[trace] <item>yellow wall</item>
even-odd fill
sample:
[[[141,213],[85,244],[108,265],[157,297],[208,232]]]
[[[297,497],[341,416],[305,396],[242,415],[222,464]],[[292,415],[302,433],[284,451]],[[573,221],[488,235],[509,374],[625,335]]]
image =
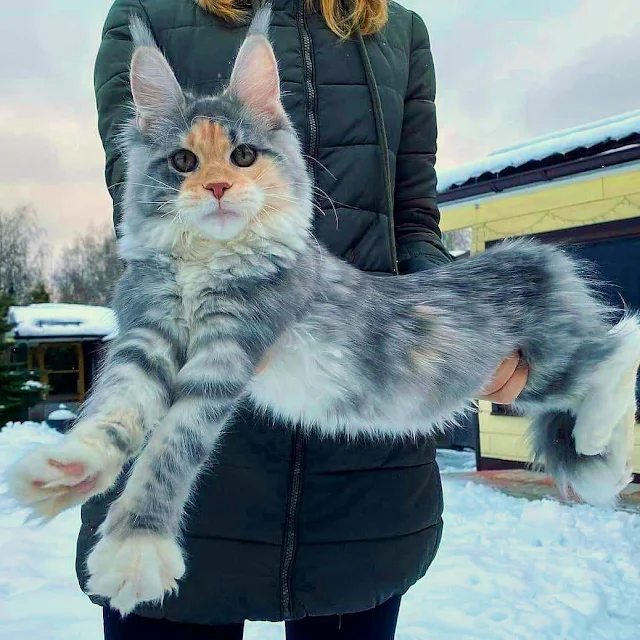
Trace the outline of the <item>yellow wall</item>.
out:
[[[441,208],[441,227],[444,232],[468,227],[472,228],[472,253],[484,250],[486,242],[507,237],[534,234],[636,217],[640,217],[640,166],[634,165],[626,169],[609,170],[496,195],[483,196],[459,203],[444,204]],[[527,421],[522,418],[491,415],[491,403],[481,402],[479,418],[481,456],[523,462],[531,460],[524,437]],[[634,472],[640,474],[640,425],[636,425],[636,435],[633,462]]]
[[[523,418],[491,415],[491,404],[487,402],[480,402],[479,422],[480,426],[480,449],[482,457],[523,462],[530,461],[531,457],[525,437],[525,432],[527,425],[527,420]],[[640,474],[640,425],[636,424],[635,431],[635,443],[632,460],[634,473]]]
[[[505,194],[484,196],[461,203],[444,204],[441,208],[441,229],[445,231],[471,227],[473,232],[473,252],[482,251],[486,242],[511,236],[518,236],[559,230],[579,226],[607,222],[640,216],[640,168],[636,165],[628,170],[612,170],[520,190],[515,190]]]

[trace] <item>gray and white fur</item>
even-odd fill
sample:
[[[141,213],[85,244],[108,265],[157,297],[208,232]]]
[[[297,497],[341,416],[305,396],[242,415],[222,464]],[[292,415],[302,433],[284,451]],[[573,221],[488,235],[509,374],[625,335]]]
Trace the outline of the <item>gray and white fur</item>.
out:
[[[435,432],[450,426],[487,385],[501,361],[519,348],[530,369],[528,383],[514,406],[532,419],[529,435],[536,461],[553,474],[561,487],[597,504],[610,503],[631,478],[629,458],[635,411],[635,383],[640,354],[640,331],[637,318],[627,314],[615,324],[613,310],[600,303],[581,266],[560,250],[532,241],[513,241],[462,261],[408,276],[382,277],[359,271],[321,248],[311,233],[313,190],[295,132],[281,106],[276,62],[266,36],[268,11],[260,11],[237,58],[229,87],[221,96],[199,97],[183,91],[143,23],[131,23],[136,46],[130,78],[137,113],[121,137],[128,168],[120,249],[128,265],[113,302],[121,331],[110,346],[106,364],[79,421],[62,445],[34,450],[10,471],[11,490],[35,514],[46,519],[111,487],[126,460],[136,459],[124,491],[111,507],[89,561],[90,589],[125,614],[142,601],[161,601],[186,571],[179,539],[186,506],[200,471],[206,465],[238,403],[248,399],[279,420],[323,433],[384,438]],[[193,173],[182,175],[166,160],[183,148],[194,125],[203,124],[254,150],[279,188],[262,185],[262,176],[217,198],[186,188]],[[242,169],[199,158],[198,172],[225,172],[225,184]]]

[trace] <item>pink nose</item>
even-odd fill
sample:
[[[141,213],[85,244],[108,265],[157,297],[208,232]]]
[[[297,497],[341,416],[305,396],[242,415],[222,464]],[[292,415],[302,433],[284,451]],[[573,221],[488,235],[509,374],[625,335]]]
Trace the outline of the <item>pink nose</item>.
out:
[[[203,186],[205,189],[211,192],[216,199],[220,200],[223,196],[226,191],[231,188],[232,184],[225,182],[220,182],[216,183],[209,183]]]

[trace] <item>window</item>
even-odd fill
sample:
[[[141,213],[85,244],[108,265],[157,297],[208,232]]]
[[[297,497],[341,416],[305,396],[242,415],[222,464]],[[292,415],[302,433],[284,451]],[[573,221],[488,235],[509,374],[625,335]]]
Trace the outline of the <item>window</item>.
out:
[[[81,343],[50,343],[38,345],[37,350],[37,366],[43,373],[45,383],[49,386],[48,399],[55,401],[83,401],[85,392],[84,383],[84,361]]]

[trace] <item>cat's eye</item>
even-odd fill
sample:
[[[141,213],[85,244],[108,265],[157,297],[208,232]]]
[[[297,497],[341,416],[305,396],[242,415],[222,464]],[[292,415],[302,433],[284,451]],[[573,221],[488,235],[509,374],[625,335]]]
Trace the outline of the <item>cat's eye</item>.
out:
[[[188,149],[181,149],[170,157],[169,161],[174,170],[180,173],[189,173],[194,171],[198,165],[198,160],[196,155]]]
[[[236,166],[245,168],[254,164],[257,157],[257,151],[252,147],[245,144],[241,144],[234,149],[231,155],[231,160]]]

